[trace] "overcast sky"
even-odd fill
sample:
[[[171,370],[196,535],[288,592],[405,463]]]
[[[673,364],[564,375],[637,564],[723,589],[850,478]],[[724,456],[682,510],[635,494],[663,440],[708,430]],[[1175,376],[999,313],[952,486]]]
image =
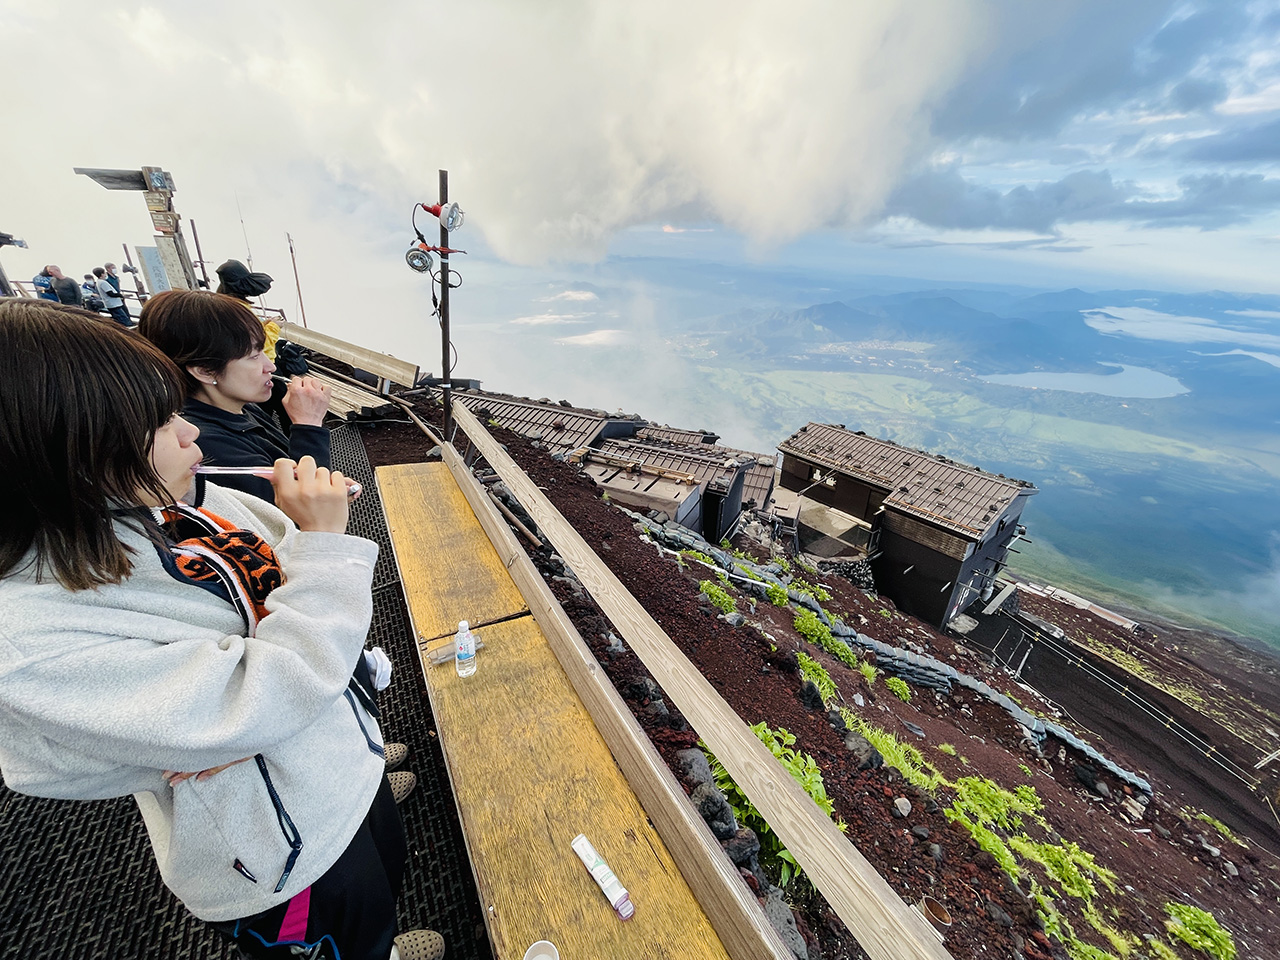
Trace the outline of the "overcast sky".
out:
[[[11,276],[24,280],[49,261],[77,276],[151,235],[142,199],[72,175],[71,168],[163,166],[176,177],[178,211],[196,221],[207,258],[248,257],[291,289],[285,231],[293,233],[312,324],[404,353],[409,338],[402,316],[421,309],[423,283],[403,265],[412,202],[435,199],[438,168],[447,168],[468,220],[458,239],[483,277],[553,262],[562,273],[622,251],[751,262],[827,262],[858,272],[1066,287],[1143,287],[1280,292],[1274,264],[1280,236],[1280,2],[894,0],[767,3],[752,0],[468,2],[391,2],[362,7],[335,0],[252,2],[0,0],[0,61],[3,65],[0,229],[25,238],[31,248],[0,253]]]

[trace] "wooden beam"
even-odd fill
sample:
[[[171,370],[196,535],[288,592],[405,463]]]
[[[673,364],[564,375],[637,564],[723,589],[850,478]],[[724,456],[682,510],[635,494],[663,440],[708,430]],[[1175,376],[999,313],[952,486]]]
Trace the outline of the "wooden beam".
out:
[[[706,743],[804,869],[809,878],[873,960],[939,960],[951,957],[923,916],[907,905],[815,804],[574,529],[462,403],[455,404],[454,417],[474,445],[499,475],[677,707]]]
[[[329,385],[331,392],[330,411],[344,417],[350,414],[370,414],[393,406],[388,397],[354,387],[331,376],[315,372],[307,374]]]
[[[108,190],[121,190],[144,191],[149,189],[141,169],[131,170],[91,168],[76,168],[72,168],[75,174],[88,176]]]
[[[282,322],[281,327],[281,338],[342,361],[360,369],[373,373],[409,387],[416,385],[419,367],[389,354],[379,352],[288,322]]]
[[[631,786],[732,960],[792,960],[793,955],[767,921],[757,901],[613,685],[505,521],[499,516],[486,492],[451,444],[439,444],[439,440],[415,415],[411,414],[431,440],[441,447],[443,458],[514,582],[518,586],[561,665]]]

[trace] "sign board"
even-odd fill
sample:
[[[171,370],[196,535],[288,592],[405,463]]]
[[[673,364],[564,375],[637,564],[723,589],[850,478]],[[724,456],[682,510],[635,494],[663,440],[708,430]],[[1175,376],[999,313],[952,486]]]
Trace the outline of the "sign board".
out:
[[[176,189],[171,175],[158,167],[143,167],[141,171],[145,181],[145,190],[173,193]]]
[[[153,211],[169,211],[173,210],[171,194],[157,191],[148,190],[144,194],[148,210]]]
[[[105,188],[111,190],[146,190],[148,185],[141,170],[102,169],[98,168],[73,168],[74,173],[87,176]]]
[[[158,251],[155,247],[135,246],[135,251],[138,257],[141,271],[148,291],[152,294],[163,292],[171,289],[168,277]]]
[[[164,212],[152,210],[150,214],[154,229],[158,232],[169,235],[176,233],[178,226],[179,215],[172,212]]]
[[[190,289],[186,274],[176,241],[173,236],[158,236],[154,238],[160,260],[163,265],[168,282],[171,289]]]

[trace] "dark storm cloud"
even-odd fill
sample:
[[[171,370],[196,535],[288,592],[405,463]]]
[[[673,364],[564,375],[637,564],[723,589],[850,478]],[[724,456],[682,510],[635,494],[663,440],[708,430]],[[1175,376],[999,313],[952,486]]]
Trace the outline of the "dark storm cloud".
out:
[[[1223,163],[1280,161],[1280,119],[1270,122],[1224,133],[1197,140],[1185,150],[1184,156],[1191,160]]]
[[[1058,181],[1016,187],[1005,192],[969,181],[953,170],[927,172],[910,179],[892,194],[885,215],[910,217],[926,225],[944,229],[991,229],[1028,230],[1049,234],[1061,224],[1094,221],[1134,222],[1147,226],[1192,226],[1211,229],[1241,223],[1280,207],[1280,179],[1269,179],[1259,174],[1186,176],[1179,180],[1180,196],[1168,199],[1145,199],[1134,184],[1114,181],[1107,171],[1073,173]]]

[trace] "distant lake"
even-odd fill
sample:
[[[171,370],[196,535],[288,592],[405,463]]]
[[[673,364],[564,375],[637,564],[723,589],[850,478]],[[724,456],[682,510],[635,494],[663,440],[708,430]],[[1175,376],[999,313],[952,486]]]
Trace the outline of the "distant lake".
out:
[[[1119,372],[1112,374],[1032,372],[1019,374],[991,375],[979,378],[985,382],[1027,388],[1051,389],[1080,393],[1091,393],[1121,398],[1138,398],[1149,399],[1173,397],[1190,391],[1175,378],[1147,368],[1116,364],[1101,364],[1116,368]]]

